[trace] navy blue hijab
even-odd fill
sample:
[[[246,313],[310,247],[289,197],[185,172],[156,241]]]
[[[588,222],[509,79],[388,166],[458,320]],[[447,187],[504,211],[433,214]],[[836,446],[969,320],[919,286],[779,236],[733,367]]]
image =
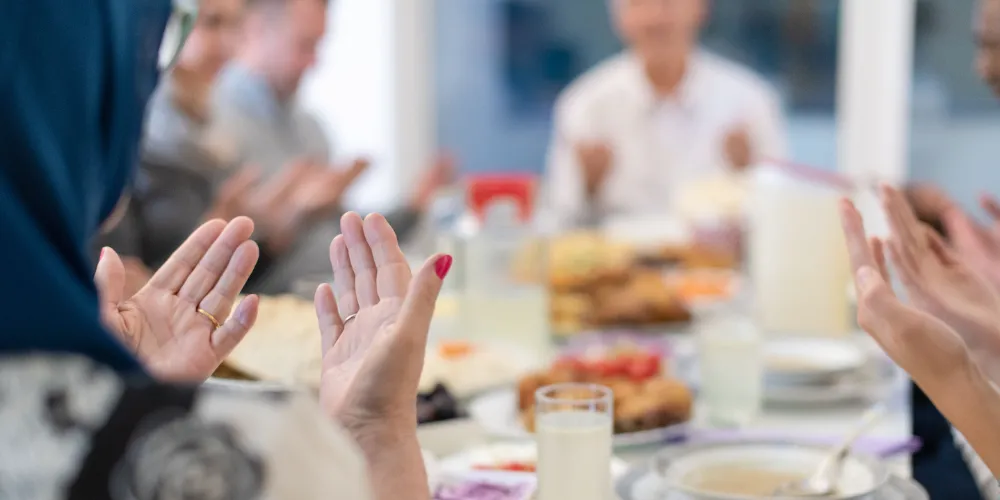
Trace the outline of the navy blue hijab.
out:
[[[171,0],[17,0],[0,2],[0,356],[34,351],[82,354],[121,371],[138,371],[139,363],[102,327],[87,245],[101,222],[112,212],[135,165],[145,104],[156,82],[158,48],[171,10]]]

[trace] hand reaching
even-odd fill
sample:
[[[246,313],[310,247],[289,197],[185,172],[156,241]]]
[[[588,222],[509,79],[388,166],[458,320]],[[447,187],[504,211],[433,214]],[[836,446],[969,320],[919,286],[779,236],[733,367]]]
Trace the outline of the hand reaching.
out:
[[[894,294],[889,284],[881,242],[877,238],[867,241],[861,216],[849,201],[845,200],[841,202],[841,218],[855,280],[855,284],[858,300],[858,322],[861,328],[875,339],[895,362],[910,374],[919,385],[929,392],[950,380],[971,363],[971,357],[966,345],[960,336],[945,323],[928,313],[901,303]]]
[[[611,168],[613,157],[613,153],[610,147],[606,143],[600,142],[585,142],[577,145],[576,152],[578,160],[583,172],[585,187],[588,196],[595,196],[599,191]]]
[[[968,266],[951,251],[932,229],[918,221],[912,209],[902,194],[894,188],[883,186],[882,193],[883,207],[888,219],[892,233],[889,245],[890,256],[913,304],[942,320],[963,335],[973,349],[1000,352],[1000,297],[983,277]]]
[[[232,306],[259,258],[256,243],[249,240],[254,228],[252,221],[244,217],[238,217],[227,224],[219,220],[209,221],[196,230],[152,277],[146,285],[132,297],[124,296],[125,270],[120,257],[111,249],[104,249],[94,278],[100,295],[102,320],[144,363],[151,373],[164,379],[180,381],[200,381],[208,378],[246,334],[256,319],[258,300],[255,296],[246,296],[230,318]],[[217,327],[207,315],[200,313],[200,308],[222,323]]]

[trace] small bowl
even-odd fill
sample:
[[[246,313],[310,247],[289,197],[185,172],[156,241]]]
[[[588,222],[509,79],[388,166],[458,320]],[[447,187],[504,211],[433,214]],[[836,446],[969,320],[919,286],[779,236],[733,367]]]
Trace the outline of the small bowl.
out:
[[[810,475],[829,452],[830,448],[779,441],[741,441],[737,442],[692,445],[670,450],[653,458],[653,469],[671,491],[670,499],[697,500],[798,500],[802,497],[777,497],[762,490],[774,491],[783,484]],[[826,500],[872,500],[889,479],[889,473],[884,466],[866,457],[851,455],[845,459],[836,494],[822,498]],[[763,474],[773,474],[775,485],[764,485],[760,492],[736,492],[730,487],[712,491],[704,485],[704,475],[716,470],[720,476],[731,480],[736,473],[743,473],[750,480],[759,480]]]

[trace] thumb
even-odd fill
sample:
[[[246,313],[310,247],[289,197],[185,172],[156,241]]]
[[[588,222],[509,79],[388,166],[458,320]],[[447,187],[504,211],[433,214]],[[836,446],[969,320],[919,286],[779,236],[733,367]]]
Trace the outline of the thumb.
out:
[[[980,201],[982,207],[995,222],[1000,221],[1000,203],[998,203],[997,199],[990,195],[983,195]]]
[[[119,255],[109,247],[104,247],[101,251],[94,278],[99,297],[102,319],[109,325],[115,325],[114,317],[117,313],[119,304],[125,299],[124,295],[126,282],[126,274],[124,265]]]
[[[444,279],[447,275],[453,263],[452,256],[439,254],[428,259],[411,281],[408,288],[400,313],[400,322],[413,328],[420,337],[419,341],[425,343],[439,293]]]
[[[974,224],[962,210],[953,208],[946,211],[942,218],[948,235],[958,247],[967,247],[975,244],[976,236],[978,231]]]
[[[126,281],[126,274],[124,265],[120,257],[114,250],[109,247],[104,247],[101,251],[94,278],[100,299],[102,303],[110,303],[116,306],[125,299],[124,292]]]
[[[858,270],[855,277],[855,282],[857,289],[859,301],[876,310],[883,310],[893,307],[896,300],[895,296],[880,272],[868,265],[863,265]]]

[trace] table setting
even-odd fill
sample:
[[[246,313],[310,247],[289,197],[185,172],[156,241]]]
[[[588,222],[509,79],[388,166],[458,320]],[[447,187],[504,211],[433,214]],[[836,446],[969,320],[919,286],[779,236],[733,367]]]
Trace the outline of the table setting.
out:
[[[438,500],[689,500],[735,500],[827,498],[841,500],[924,500],[928,496],[910,478],[909,458],[922,444],[910,435],[909,380],[866,335],[852,327],[846,285],[831,268],[814,275],[784,247],[778,255],[801,275],[783,284],[754,272],[754,266],[775,270],[773,259],[762,265],[760,256],[746,259],[685,238],[679,230],[644,231],[653,220],[549,236],[523,226],[516,216],[528,204],[522,199],[483,219],[478,233],[448,238],[448,249],[457,254],[454,279],[443,288],[433,318],[417,397],[418,431],[433,497]],[[284,384],[308,390],[317,387],[314,320],[307,297],[261,297],[262,323],[223,365],[241,381],[213,380],[212,384],[231,389],[274,390]],[[748,247],[776,250],[780,244],[757,241],[768,234],[750,235]],[[781,224],[780,237],[790,237],[795,231]],[[809,311],[796,309],[805,300]],[[781,208],[769,203],[771,215]],[[791,277],[785,268],[778,278]]]

